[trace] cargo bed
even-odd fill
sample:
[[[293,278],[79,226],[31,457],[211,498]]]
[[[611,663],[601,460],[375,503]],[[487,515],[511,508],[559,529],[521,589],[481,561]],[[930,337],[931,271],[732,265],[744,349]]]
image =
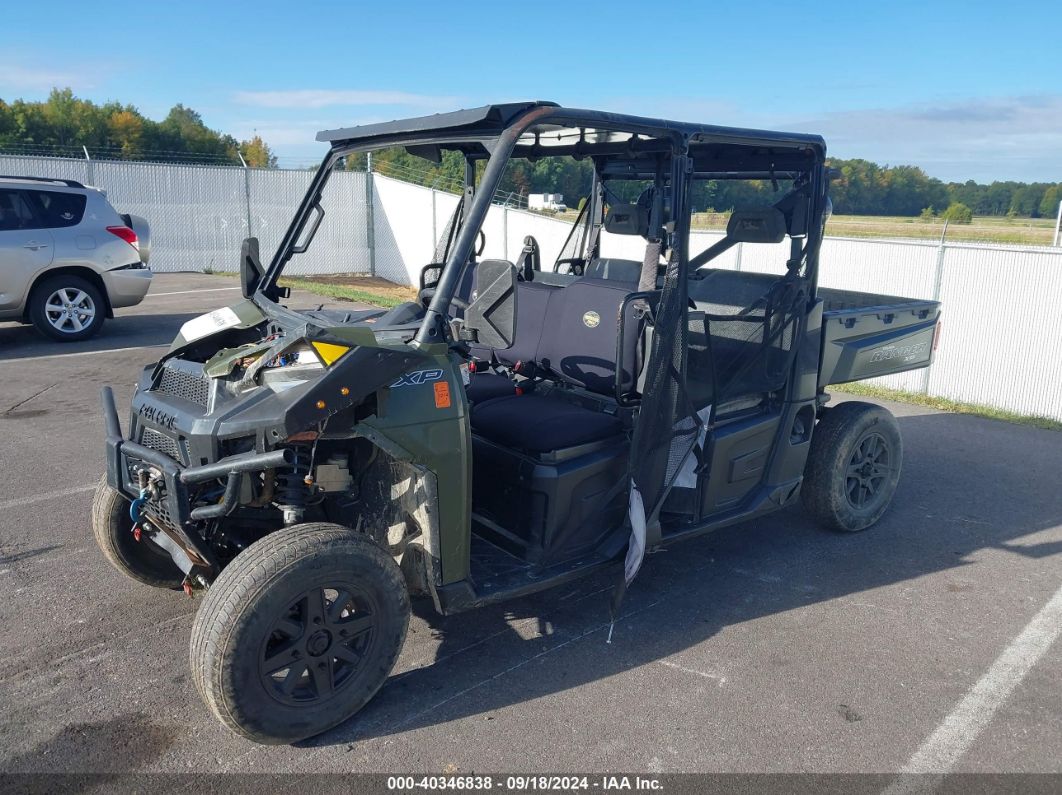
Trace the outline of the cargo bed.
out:
[[[932,362],[935,330],[940,315],[940,303],[935,301],[820,287],[817,294],[823,303],[822,344],[818,385],[820,389],[826,386],[892,374],[925,367]],[[734,314],[753,304],[777,282],[777,275],[702,268],[689,282],[689,293],[698,308],[710,314]]]
[[[940,312],[940,302],[880,294],[821,288],[817,291],[823,302],[823,338],[819,380],[820,387],[897,373],[928,366],[932,362],[935,331]]]

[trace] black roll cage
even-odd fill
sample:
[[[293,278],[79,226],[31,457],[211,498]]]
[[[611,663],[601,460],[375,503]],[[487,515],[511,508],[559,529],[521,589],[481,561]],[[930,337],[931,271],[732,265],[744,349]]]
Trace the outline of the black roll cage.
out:
[[[820,136],[693,124],[588,110],[562,108],[552,103],[533,102],[501,105],[318,133],[318,140],[330,143],[330,150],[319,167],[256,292],[255,300],[271,302],[276,283],[288,259],[305,249],[325,212],[320,205],[323,189],[338,160],[349,154],[396,146],[414,147],[423,151],[445,148],[462,152],[466,162],[462,223],[415,341],[419,345],[448,342],[448,310],[509,159],[557,156],[591,157],[601,178],[656,179],[660,153],[685,163],[683,169],[671,169],[672,189],[676,196],[687,196],[690,179],[808,179],[809,203],[805,236],[794,237],[790,267],[797,256],[806,262],[813,301],[817,282],[817,258],[823,226],[811,220],[821,218],[826,202],[825,142]],[[679,213],[673,230],[683,273],[688,265],[689,212]],[[548,127],[548,131],[535,133],[532,142],[521,142],[522,135],[535,126]],[[317,213],[307,240],[297,244],[307,223]],[[487,160],[477,189],[475,175],[478,160]],[[544,144],[542,138],[560,140],[571,139],[568,143]],[[610,140],[612,134],[629,135],[625,140]]]

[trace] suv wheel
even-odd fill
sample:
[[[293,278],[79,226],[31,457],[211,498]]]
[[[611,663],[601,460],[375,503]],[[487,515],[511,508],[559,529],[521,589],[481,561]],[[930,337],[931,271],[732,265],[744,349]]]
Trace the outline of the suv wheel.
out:
[[[29,302],[29,317],[35,327],[46,336],[59,341],[76,341],[88,338],[97,333],[104,321],[106,307],[99,289],[85,278],[74,275],[60,275],[47,278],[35,288]]]

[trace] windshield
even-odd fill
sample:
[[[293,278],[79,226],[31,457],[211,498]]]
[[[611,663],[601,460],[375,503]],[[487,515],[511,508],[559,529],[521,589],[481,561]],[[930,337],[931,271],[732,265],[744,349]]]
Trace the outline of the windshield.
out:
[[[445,149],[438,163],[409,153],[407,145],[333,156],[316,175],[310,172],[296,174],[310,192],[287,233],[278,226],[265,227],[259,243],[263,261],[271,263],[270,276],[289,279],[324,276],[373,277],[417,289],[425,266],[444,264],[466,215],[465,179],[472,175],[475,189],[481,188],[485,157],[470,158],[468,174],[464,153]],[[553,271],[565,260],[583,255],[587,235],[572,233],[576,226],[589,223],[586,212],[594,183],[594,167],[589,159],[566,156],[514,157],[507,162],[492,198],[473,253],[480,259],[518,260],[528,237],[534,238],[542,270]],[[604,207],[622,201],[635,201],[651,180],[611,180],[603,196]],[[606,255],[641,257],[628,240],[604,233],[601,238]]]

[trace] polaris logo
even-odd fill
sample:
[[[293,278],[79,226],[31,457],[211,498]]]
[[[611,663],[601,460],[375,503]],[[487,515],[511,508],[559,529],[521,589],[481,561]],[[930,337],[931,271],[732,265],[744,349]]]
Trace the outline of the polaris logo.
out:
[[[419,385],[438,380],[443,377],[444,371],[441,369],[426,369],[405,374],[392,384],[390,388],[394,388],[412,385]]]

